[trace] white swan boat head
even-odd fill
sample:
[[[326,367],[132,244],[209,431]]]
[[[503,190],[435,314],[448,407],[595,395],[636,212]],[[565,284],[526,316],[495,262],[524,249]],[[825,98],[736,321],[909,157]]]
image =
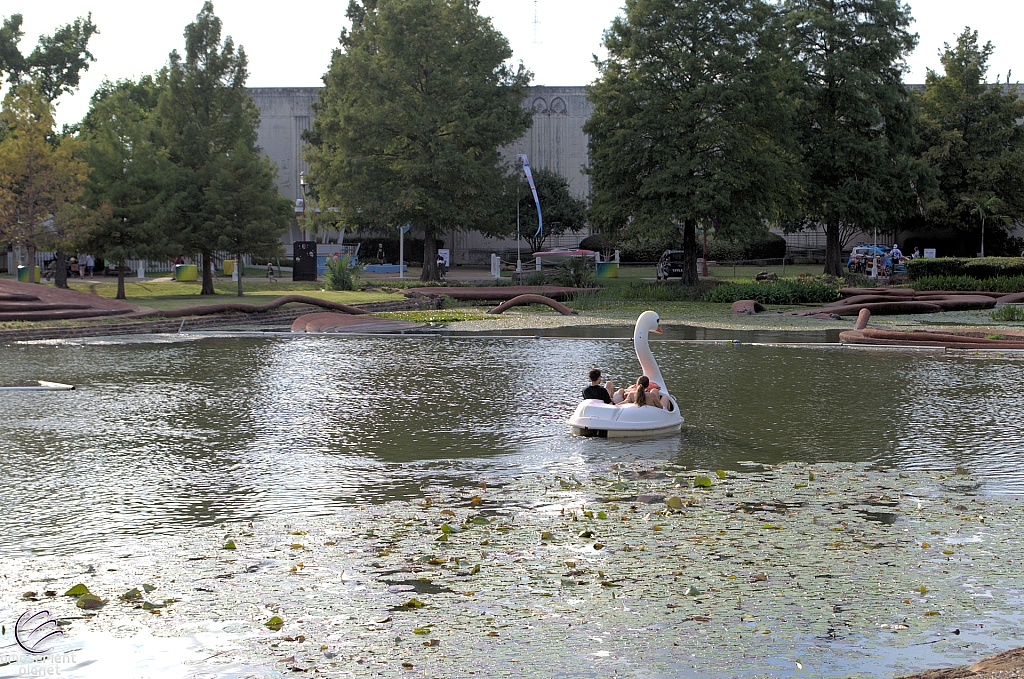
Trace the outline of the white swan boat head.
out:
[[[633,339],[634,347],[644,375],[661,388],[661,394],[668,397],[669,409],[656,406],[644,406],[638,407],[634,404],[611,405],[597,399],[588,399],[581,402],[567,422],[573,434],[582,436],[615,437],[643,437],[678,432],[683,422],[676,399],[671,395],[649,346],[648,336],[650,332],[661,333],[659,316],[654,311],[646,311],[637,318]]]

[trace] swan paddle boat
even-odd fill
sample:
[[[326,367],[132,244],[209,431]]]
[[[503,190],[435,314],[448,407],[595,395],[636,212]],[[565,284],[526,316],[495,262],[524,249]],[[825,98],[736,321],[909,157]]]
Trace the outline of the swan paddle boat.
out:
[[[608,438],[627,437],[644,437],[679,432],[683,422],[676,399],[671,395],[649,346],[648,336],[650,332],[661,333],[659,316],[653,311],[645,311],[637,320],[634,331],[633,344],[644,375],[660,387],[661,394],[668,397],[669,410],[654,406],[637,406],[631,403],[615,406],[596,399],[586,399],[581,402],[567,422],[574,435]]]

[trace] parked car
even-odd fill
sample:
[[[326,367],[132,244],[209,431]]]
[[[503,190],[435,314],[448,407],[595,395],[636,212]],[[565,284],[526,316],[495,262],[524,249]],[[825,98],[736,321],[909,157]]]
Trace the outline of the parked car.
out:
[[[891,248],[886,246],[870,245],[860,245],[853,248],[847,263],[847,267],[850,273],[870,274],[872,269],[872,262],[875,257],[879,257],[878,275],[887,276],[905,274],[907,270],[904,261],[893,263],[889,255]]]
[[[684,268],[684,253],[680,250],[666,250],[662,255],[656,268],[656,276],[658,280],[664,280],[673,277],[682,277]]]

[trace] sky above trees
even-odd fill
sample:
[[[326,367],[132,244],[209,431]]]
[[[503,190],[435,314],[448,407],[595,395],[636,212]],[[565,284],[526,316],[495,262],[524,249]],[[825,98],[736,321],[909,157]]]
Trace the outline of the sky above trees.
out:
[[[170,50],[182,46],[182,28],[192,20],[201,7],[201,1],[168,3],[128,3],[123,0],[16,0],[6,3],[2,14],[24,13],[23,51],[31,50],[38,36],[91,11],[100,32],[89,44],[98,61],[83,76],[79,93],[60,97],[56,113],[58,124],[78,121],[88,109],[88,99],[104,78],[116,79],[150,74],[165,63]],[[348,23],[344,16],[347,3],[336,0],[310,0],[297,4],[261,1],[217,0],[214,8],[224,23],[225,33],[244,46],[249,57],[250,87],[319,86],[342,27]],[[539,24],[534,42],[534,0],[482,0],[480,9],[509,40],[516,60],[522,60],[535,75],[534,85],[585,85],[597,77],[591,54],[605,57],[600,38],[622,6],[622,0],[537,0]],[[1019,24],[1013,20],[1019,0],[910,0],[915,23],[910,28],[920,35],[919,45],[909,59],[907,82],[924,83],[926,68],[941,69],[938,55],[945,42],[955,43],[956,36],[968,25],[979,31],[981,41],[992,41],[996,49],[991,59],[990,77],[1005,77],[1007,70],[1016,69],[1015,80],[1024,72],[1024,43],[1018,39]]]

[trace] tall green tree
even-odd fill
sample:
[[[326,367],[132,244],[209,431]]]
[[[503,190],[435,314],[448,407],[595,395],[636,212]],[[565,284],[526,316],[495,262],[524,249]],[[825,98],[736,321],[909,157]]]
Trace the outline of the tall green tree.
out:
[[[99,217],[86,242],[86,248],[118,265],[117,299],[125,299],[124,268],[127,259],[154,259],[169,256],[174,248],[166,231],[156,223],[158,207],[163,198],[163,186],[170,164],[159,142],[153,116],[160,90],[151,76],[145,76],[138,81],[124,80],[116,83],[104,82],[92,97],[89,111],[80,125],[80,137],[90,169],[86,193],[89,204]]]
[[[34,265],[36,248],[40,243],[60,246],[65,241],[64,230],[76,223],[77,215],[73,209],[82,193],[86,166],[77,156],[77,144],[74,138],[57,136],[54,130],[53,104],[31,81],[13,87],[4,98],[0,121],[6,130],[6,135],[0,142],[0,242],[17,241],[27,249],[27,265]],[[58,225],[56,221],[59,214],[65,220]]]
[[[520,232],[533,251],[542,250],[544,241],[549,237],[561,235],[570,232],[578,232],[586,226],[586,202],[571,194],[567,178],[546,168],[533,168],[532,172],[542,209],[543,225],[543,232],[537,237],[538,218],[534,198],[527,182],[520,172],[516,174],[516,186],[513,190],[518,197]]]
[[[913,142],[912,111],[902,79],[905,56],[913,49],[918,36],[909,32],[910,8],[896,0],[786,0],[784,7],[793,59],[802,69],[802,86],[793,94],[799,99],[798,132],[804,169],[804,210],[808,223],[824,229],[826,236],[825,274],[842,275],[841,249],[857,231],[884,230],[888,221],[916,208],[917,202],[914,187],[923,169],[910,158]]]
[[[520,137],[532,122],[531,113],[521,106],[531,75],[521,65],[515,70],[506,63],[513,55],[507,41],[478,10],[477,0],[351,0],[347,12],[353,26],[341,33],[341,47],[335,51],[321,91],[307,156],[323,204],[336,207],[346,225],[377,227],[409,223],[424,236],[423,280],[436,280],[436,237],[451,229],[477,230],[486,233],[508,233],[510,227],[501,206],[504,177],[498,149]]]
[[[160,135],[171,165],[164,184],[164,203],[161,210],[162,220],[186,253],[199,255],[202,269],[202,295],[216,294],[210,269],[213,253],[222,246],[225,228],[237,221],[236,200],[221,194],[225,190],[244,191],[250,200],[259,202],[249,207],[255,213],[264,210],[274,213],[280,201],[275,189],[265,181],[269,167],[255,162],[258,151],[256,144],[259,112],[246,88],[247,60],[244,49],[228,37],[221,41],[222,21],[215,15],[212,3],[207,1],[193,23],[185,28],[185,53],[172,52],[160,79],[161,92],[156,112]],[[248,232],[268,240],[261,245],[251,241],[246,249],[251,251],[277,240],[287,229],[287,218],[282,218],[271,231],[263,228],[265,224]]]
[[[99,31],[92,21],[90,12],[85,18],[79,17],[72,23],[60,27],[51,35],[40,36],[38,44],[27,57],[21,53],[19,43],[24,34],[21,28],[24,16],[15,13],[4,19],[0,32],[0,77],[6,77],[10,84],[15,85],[32,80],[44,97],[51,101],[57,99],[61,94],[75,90],[79,85],[81,73],[88,70],[89,64],[96,60],[88,49],[89,39]]]
[[[240,142],[234,151],[226,156],[211,182],[209,206],[213,217],[212,227],[217,234],[216,248],[236,255],[237,281],[237,296],[243,296],[243,256],[254,255],[269,259],[280,254],[280,238],[293,212],[291,201],[276,193],[276,170],[268,158],[260,158],[251,148]],[[266,196],[274,196],[275,200],[268,200]]]
[[[591,223],[607,234],[623,233],[639,241],[646,234],[682,234],[685,264],[683,284],[696,284],[697,225],[716,223],[723,234],[761,227],[766,219],[771,219],[795,192],[792,157],[783,142],[789,113],[779,92],[786,74],[781,56],[785,36],[769,4],[755,0],[627,0],[623,16],[616,18],[604,36],[609,59],[596,62],[601,76],[588,92],[596,110],[583,129],[590,135]]]
[[[1008,82],[987,83],[988,61],[994,49],[990,42],[980,45],[977,32],[966,27],[952,46],[947,43],[941,57],[943,74],[929,70],[926,76],[926,90],[919,99],[920,115],[918,119],[923,159],[933,167],[938,177],[938,191],[926,204],[926,226],[932,229],[954,229],[974,241],[979,231],[983,235],[983,219],[994,216],[984,205],[995,209],[1011,221],[1024,221],[1024,128],[1017,122],[1024,118],[1024,101],[1018,88]],[[991,218],[988,223],[1003,229],[1007,220]],[[984,252],[982,235],[980,252]]]

